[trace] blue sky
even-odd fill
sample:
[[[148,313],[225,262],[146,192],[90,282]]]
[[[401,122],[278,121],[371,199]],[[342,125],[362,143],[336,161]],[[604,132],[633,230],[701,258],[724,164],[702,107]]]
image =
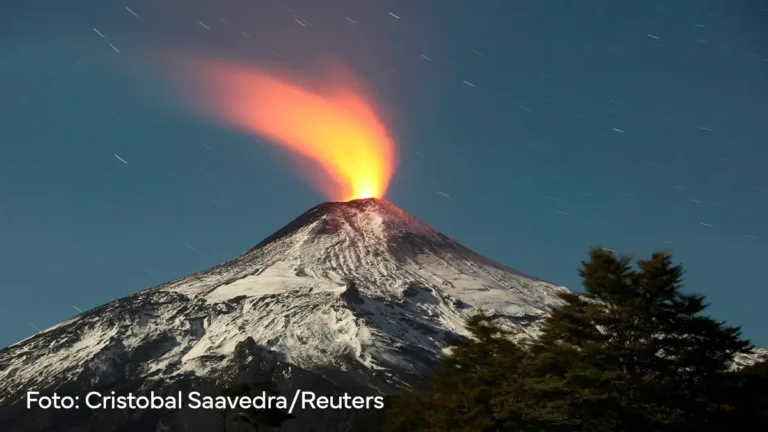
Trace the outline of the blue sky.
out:
[[[487,1],[228,0],[100,1],[8,0],[0,8],[0,97],[0,346],[5,346],[100,304],[216,264],[241,253],[323,198],[294,172],[282,153],[258,140],[196,118],[169,96],[161,77],[152,73],[150,54],[189,49],[242,61],[277,61],[300,72],[311,73],[310,59],[323,53],[335,54],[365,78],[392,112],[391,124],[399,147],[399,167],[386,198],[485,256],[530,274],[578,289],[577,267],[590,246],[600,245],[642,257],[659,248],[671,249],[687,268],[686,289],[707,295],[713,316],[740,326],[752,341],[768,347],[765,272],[768,207],[768,121],[768,3],[759,1],[650,0],[641,2],[545,0]]]

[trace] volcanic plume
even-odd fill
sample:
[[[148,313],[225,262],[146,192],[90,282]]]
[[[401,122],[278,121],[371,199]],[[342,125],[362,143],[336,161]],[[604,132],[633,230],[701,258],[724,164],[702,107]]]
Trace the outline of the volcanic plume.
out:
[[[194,79],[194,87],[184,91],[189,95],[191,90],[196,106],[203,115],[221,123],[261,137],[289,151],[300,162],[309,162],[300,164],[302,174],[309,176],[312,184],[332,200],[345,201],[353,199],[383,196],[393,173],[395,161],[395,145],[380,117],[380,110],[375,109],[374,100],[359,78],[339,63],[331,63],[318,78],[308,79],[280,71],[225,61],[198,59],[188,63],[187,71]]]

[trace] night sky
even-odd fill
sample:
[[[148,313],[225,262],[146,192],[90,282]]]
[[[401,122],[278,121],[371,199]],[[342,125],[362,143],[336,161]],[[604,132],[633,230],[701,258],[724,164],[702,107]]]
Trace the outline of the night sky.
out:
[[[0,13],[0,346],[5,346],[105,302],[214,265],[238,255],[310,207],[325,200],[294,168],[281,151],[259,139],[194,116],[169,90],[168,71],[158,68],[158,58],[187,50],[241,62],[271,61],[309,75],[318,56],[334,55],[364,78],[391,112],[387,121],[398,144],[398,169],[385,198],[483,255],[540,278],[579,290],[577,270],[589,247],[598,245],[644,258],[657,248],[670,249],[687,268],[686,289],[707,295],[713,316],[739,326],[754,343],[768,347],[765,278],[768,254],[768,49],[768,1],[646,0],[474,0],[3,0]]]

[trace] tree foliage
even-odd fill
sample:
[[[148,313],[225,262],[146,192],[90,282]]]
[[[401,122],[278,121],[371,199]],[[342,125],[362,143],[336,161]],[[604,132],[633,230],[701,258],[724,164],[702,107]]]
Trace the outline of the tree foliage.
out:
[[[224,432],[230,429],[229,426],[232,423],[250,430],[257,432],[267,431],[277,429],[283,422],[295,417],[285,410],[275,407],[260,409],[256,408],[244,409],[235,409],[219,410],[219,428]],[[221,392],[223,396],[232,397],[251,397],[264,392],[268,395],[275,396],[279,395],[271,382],[248,383],[240,383],[224,388]]]
[[[715,320],[703,313],[708,306],[701,295],[682,293],[683,267],[673,264],[670,254],[658,252],[632,266],[631,260],[601,249],[593,249],[580,270],[585,294],[563,293],[560,303],[544,321],[539,338],[519,343],[513,342],[491,317],[480,316],[469,319],[468,326],[472,338],[460,342],[443,362],[426,391],[406,393],[389,411],[388,431],[643,431],[714,431],[732,427],[735,420],[745,424],[756,419],[765,405],[759,405],[751,394],[758,385],[754,374],[736,376],[728,371],[734,355],[751,350],[750,343],[741,338],[739,329]]]

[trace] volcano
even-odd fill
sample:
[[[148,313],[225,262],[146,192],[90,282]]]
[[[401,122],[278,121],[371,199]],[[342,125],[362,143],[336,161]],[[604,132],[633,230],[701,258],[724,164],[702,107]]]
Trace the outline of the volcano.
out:
[[[475,253],[383,199],[364,199],[317,205],[235,259],[212,268],[149,289],[95,308],[0,351],[0,430],[160,430],[214,430],[215,413],[107,410],[45,410],[32,415],[24,408],[26,391],[81,395],[93,390],[121,393],[153,391],[168,394],[195,389],[214,392],[222,383],[259,380],[272,382],[280,393],[292,394],[298,388],[324,394],[390,394],[420,383],[453,339],[465,335],[465,318],[479,312],[492,313],[521,334],[535,334],[538,322],[558,300],[556,295],[568,289],[527,276]],[[338,412],[316,411],[293,413],[298,417],[285,423],[284,430],[341,430]]]

